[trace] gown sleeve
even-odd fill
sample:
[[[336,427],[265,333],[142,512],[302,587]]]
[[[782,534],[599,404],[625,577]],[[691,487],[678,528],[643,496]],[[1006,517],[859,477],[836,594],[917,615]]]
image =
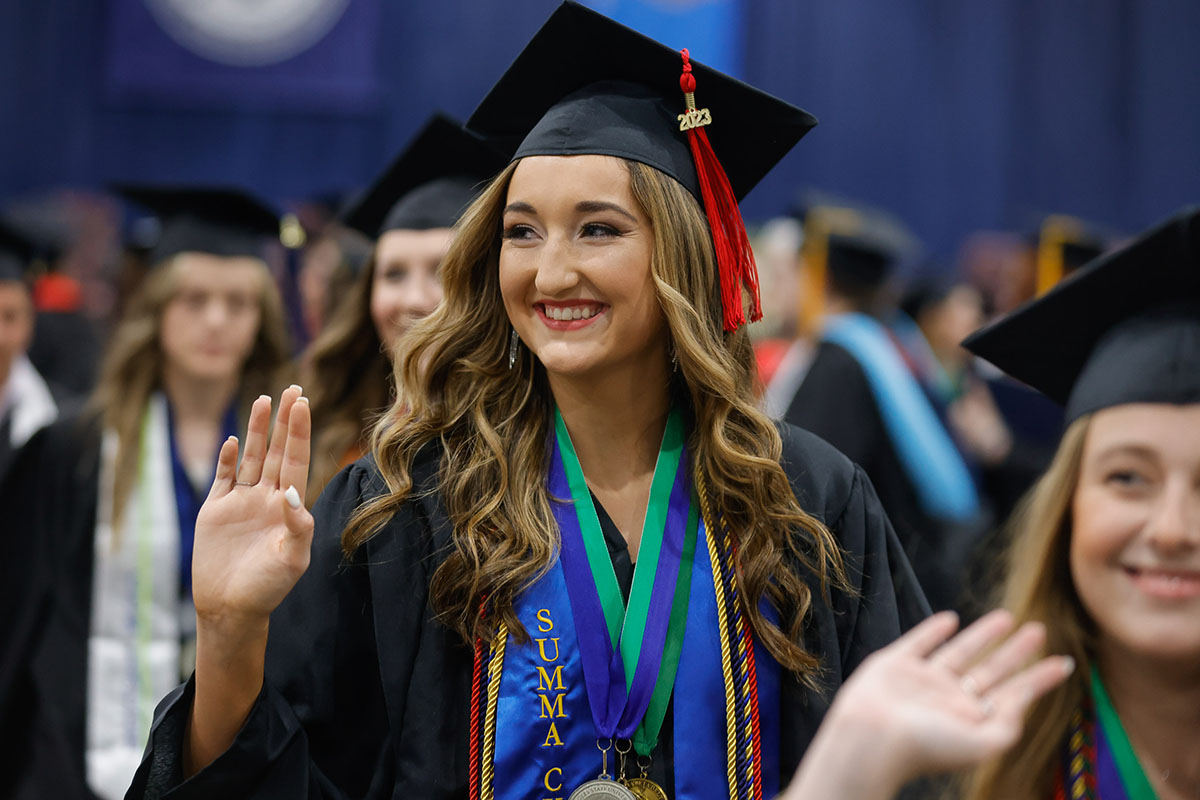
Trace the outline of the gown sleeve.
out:
[[[258,800],[268,798],[304,798],[332,800],[391,797],[396,780],[392,721],[403,718],[403,709],[387,708],[380,671],[367,546],[350,563],[343,560],[339,538],[351,513],[369,495],[380,491],[378,475],[365,461],[343,471],[326,487],[314,510],[316,522],[310,567],[271,618],[264,686],[243,727],[228,750],[195,776],[182,781],[182,747],[194,689],[194,678],[165,698],[157,709],[146,752],[127,798]],[[416,643],[424,615],[428,535],[414,504],[405,504],[376,538],[393,538],[395,560],[389,566],[388,581],[401,581],[408,601],[388,608],[387,621],[392,635]],[[412,678],[410,674],[388,675],[388,681],[406,683]]]
[[[781,688],[781,766],[785,785],[798,765],[838,688],[869,654],[887,645],[931,613],[906,555],[865,472],[831,446],[809,432],[785,424],[780,428],[784,443],[783,463],[801,507],[827,525],[842,548],[850,591],[833,591],[824,600],[815,579],[811,579],[814,600],[805,628],[805,647],[821,658],[820,691],[812,691],[793,676],[783,680]]]

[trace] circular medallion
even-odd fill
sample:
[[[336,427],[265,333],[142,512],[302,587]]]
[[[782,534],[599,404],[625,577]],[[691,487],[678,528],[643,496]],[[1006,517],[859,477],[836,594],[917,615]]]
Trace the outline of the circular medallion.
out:
[[[648,778],[639,777],[628,780],[625,784],[638,800],[668,800],[667,796],[663,788]]]
[[[340,19],[348,6],[348,0],[190,0],[143,0],[162,29],[179,44],[196,54],[216,62],[237,66],[261,66],[286,60],[308,49],[326,35]]]
[[[630,789],[614,780],[610,779],[596,779],[588,781],[576,788],[569,796],[568,800],[638,800],[638,796],[633,793]]]

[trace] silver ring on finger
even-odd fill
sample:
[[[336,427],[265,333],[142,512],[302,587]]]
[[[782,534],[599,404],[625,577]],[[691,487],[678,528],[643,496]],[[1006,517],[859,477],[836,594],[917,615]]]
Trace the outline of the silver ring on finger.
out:
[[[252,482],[235,481],[234,486],[255,486],[256,484]]]
[[[978,682],[974,676],[968,673],[961,678],[960,687],[964,694],[973,697],[979,697],[981,688]]]

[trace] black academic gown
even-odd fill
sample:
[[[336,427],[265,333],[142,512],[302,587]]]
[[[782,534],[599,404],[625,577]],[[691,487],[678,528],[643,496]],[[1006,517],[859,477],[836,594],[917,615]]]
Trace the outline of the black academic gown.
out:
[[[438,454],[430,447],[414,463],[415,495],[349,563],[343,562],[339,537],[352,510],[385,489],[369,457],[340,472],[318,500],[312,560],[306,573],[272,617],[263,690],[230,749],[189,781],[181,782],[181,747],[193,690],[192,681],[169,695],[159,707],[144,761],[127,796],[131,798],[220,798],[224,800],[279,798],[463,798],[467,796],[469,696],[473,652],[454,633],[434,620],[427,601],[430,577],[450,543],[451,526],[437,495]],[[786,676],[781,689],[781,785],[787,784],[838,686],[869,653],[889,642],[929,612],[903,552],[865,474],[842,455],[812,435],[784,425],[783,464],[802,506],[831,526],[846,552],[855,594],[835,594],[831,604],[816,601],[806,627],[806,645],[823,659],[827,692],[819,696]],[[628,554],[608,537],[616,569],[629,574]],[[670,776],[669,747],[658,764]]]
[[[88,637],[89,633],[94,542],[99,473],[99,437],[95,426],[86,424],[79,415],[69,415],[36,433],[20,451],[0,490],[0,520],[4,521],[5,547],[15,547],[17,538],[37,543],[28,556],[34,560],[23,580],[27,582],[26,598],[20,609],[23,620],[37,619],[13,651],[12,681],[20,688],[20,722],[5,715],[4,728],[5,781],[12,791],[0,795],[7,798],[90,798],[84,764]],[[7,735],[11,725],[23,728],[18,739]]]
[[[956,608],[963,590],[963,577],[983,531],[983,520],[962,523],[936,518],[925,512],[888,432],[864,369],[849,351],[833,342],[821,342],[808,372],[784,416],[784,421],[813,432],[830,443],[866,471],[899,537],[926,595],[935,609]]]

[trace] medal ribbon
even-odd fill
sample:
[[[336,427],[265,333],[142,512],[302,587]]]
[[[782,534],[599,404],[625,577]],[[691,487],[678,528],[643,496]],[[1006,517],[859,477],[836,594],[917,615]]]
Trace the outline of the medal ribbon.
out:
[[[569,495],[573,503],[551,503],[562,536],[561,560],[578,640],[586,690],[596,730],[601,739],[632,739],[637,752],[647,756],[656,744],[675,680],[684,633],[698,523],[697,507],[691,500],[682,417],[676,409],[669,414],[656,464],[628,606],[624,604],[587,484],[561,414],[555,412],[556,439],[549,478],[551,497],[561,500]]]

